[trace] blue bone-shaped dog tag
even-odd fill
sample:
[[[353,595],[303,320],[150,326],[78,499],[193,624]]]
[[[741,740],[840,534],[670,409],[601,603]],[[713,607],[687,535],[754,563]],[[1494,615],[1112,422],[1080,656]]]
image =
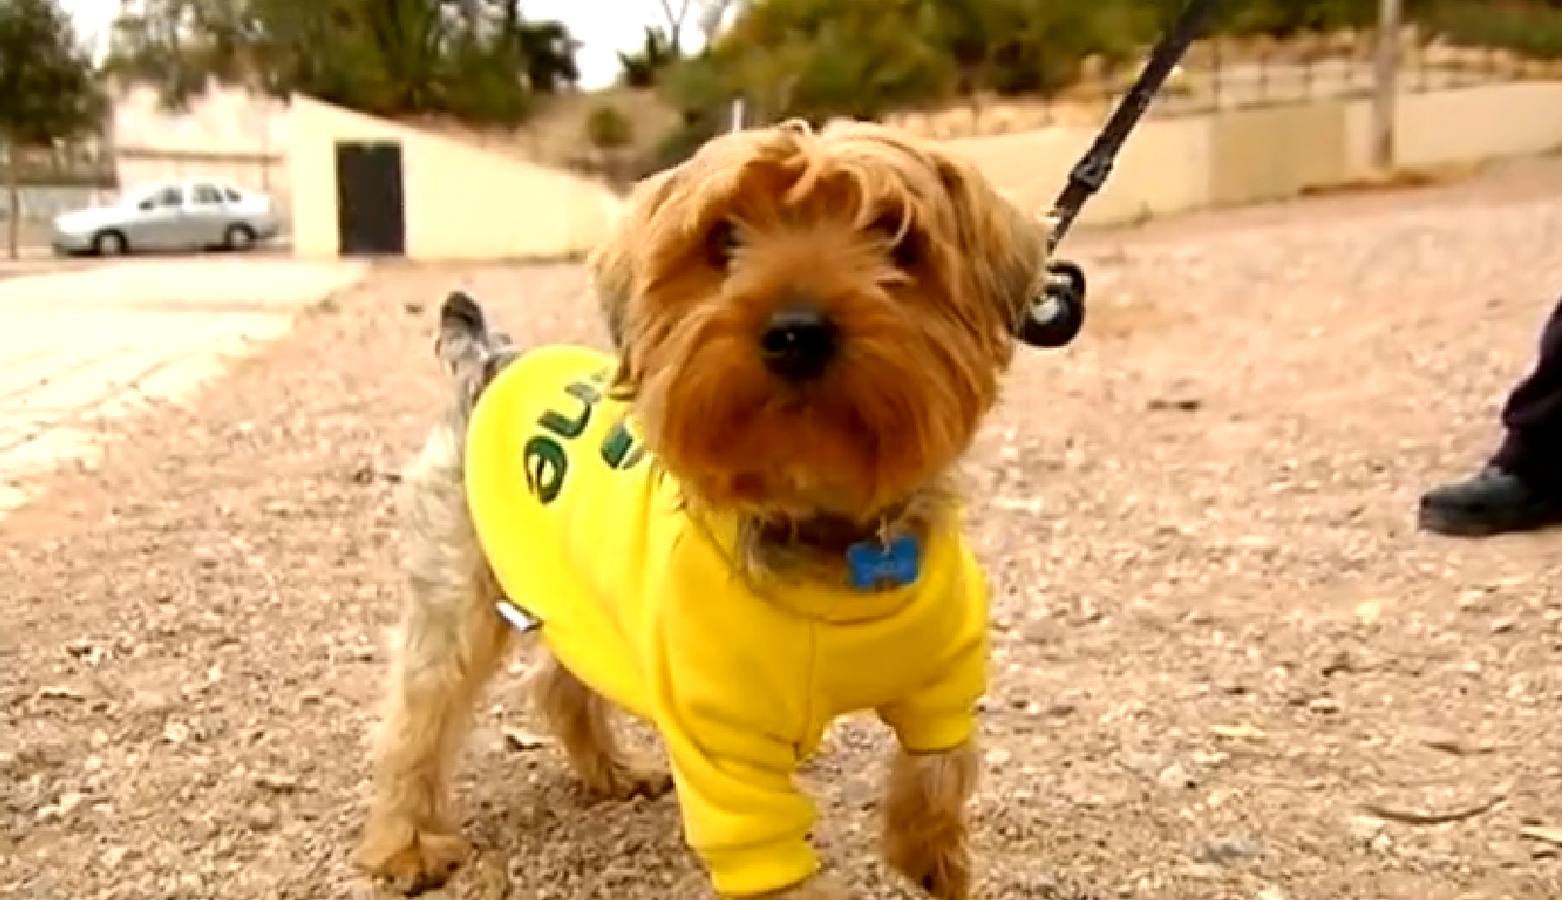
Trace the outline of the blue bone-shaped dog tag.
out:
[[[864,591],[872,590],[886,583],[897,588],[913,584],[919,576],[920,564],[920,547],[916,537],[902,534],[886,542],[875,540],[860,541],[849,546],[846,553],[853,588]]]

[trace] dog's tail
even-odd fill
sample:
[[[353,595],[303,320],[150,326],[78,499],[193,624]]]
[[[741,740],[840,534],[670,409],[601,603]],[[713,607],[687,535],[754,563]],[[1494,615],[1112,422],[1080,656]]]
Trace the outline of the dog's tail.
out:
[[[502,368],[519,355],[505,334],[490,331],[481,308],[472,297],[462,291],[454,291],[447,296],[440,309],[439,332],[435,344],[436,356],[463,389],[461,393],[471,403]]]
[[[493,344],[483,312],[474,299],[463,292],[455,291],[448,295],[441,307],[438,336],[435,343],[436,357],[458,378],[466,377],[481,368],[485,359],[493,352]]]

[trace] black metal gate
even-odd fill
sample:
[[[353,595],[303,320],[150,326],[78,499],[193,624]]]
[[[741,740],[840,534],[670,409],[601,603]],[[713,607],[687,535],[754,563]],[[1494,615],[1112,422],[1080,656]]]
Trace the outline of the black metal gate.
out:
[[[397,143],[338,142],[335,147],[339,244],[341,254],[405,254],[405,227],[401,145]]]

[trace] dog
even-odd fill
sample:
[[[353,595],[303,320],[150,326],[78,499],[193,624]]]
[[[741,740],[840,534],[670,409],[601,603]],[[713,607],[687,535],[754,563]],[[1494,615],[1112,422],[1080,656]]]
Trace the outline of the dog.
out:
[[[837,716],[873,711],[898,738],[883,805],[882,851],[890,866],[940,900],[964,900],[971,890],[967,805],[978,778],[976,710],[985,687],[987,582],[963,533],[952,472],[997,398],[1022,316],[1044,282],[1049,221],[1010,204],[966,161],[884,125],[841,121],[816,129],[798,121],[716,137],[684,163],[637,184],[613,233],[588,261],[615,353],[559,345],[519,349],[494,336],[473,299],[453,294],[442,308],[437,353],[454,382],[454,401],[402,478],[403,559],[410,588],[376,745],[373,795],[356,861],[407,894],[442,884],[474,851],[459,834],[446,786],[480,689],[517,638],[540,651],[535,698],[573,768],[590,791],[616,799],[676,790],[686,838],[721,896],[832,900],[848,896],[807,842],[815,810],[792,779]],[[670,774],[626,755],[613,734],[614,706],[655,725],[668,754]]]

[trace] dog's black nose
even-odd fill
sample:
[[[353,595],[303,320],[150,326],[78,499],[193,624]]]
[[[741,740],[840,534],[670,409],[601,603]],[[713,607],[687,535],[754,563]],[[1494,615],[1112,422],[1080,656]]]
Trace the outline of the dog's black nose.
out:
[[[820,376],[838,348],[836,325],[819,310],[811,306],[795,305],[782,308],[772,315],[760,338],[761,353],[766,367],[777,376],[793,382],[809,380]]]

